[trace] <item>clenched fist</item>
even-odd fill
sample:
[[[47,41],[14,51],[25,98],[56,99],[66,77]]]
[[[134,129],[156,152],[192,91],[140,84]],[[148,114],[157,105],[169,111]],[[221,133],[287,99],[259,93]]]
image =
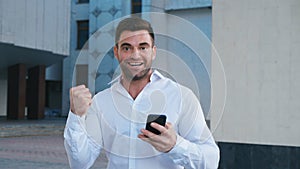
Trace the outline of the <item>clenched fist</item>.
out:
[[[89,90],[89,89],[84,86],[86,85],[79,85],[81,86],[72,87],[70,90],[70,107],[72,112],[80,116],[84,115],[87,111],[91,104],[92,100],[92,95]]]

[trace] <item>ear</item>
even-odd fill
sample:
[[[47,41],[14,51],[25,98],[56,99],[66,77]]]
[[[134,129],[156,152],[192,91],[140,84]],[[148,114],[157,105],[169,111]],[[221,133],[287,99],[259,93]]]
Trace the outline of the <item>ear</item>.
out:
[[[152,61],[155,60],[156,56],[156,49],[157,49],[155,45],[154,45],[152,49]]]
[[[118,49],[119,48],[115,45],[113,49],[114,50],[114,54],[115,58],[119,61]]]

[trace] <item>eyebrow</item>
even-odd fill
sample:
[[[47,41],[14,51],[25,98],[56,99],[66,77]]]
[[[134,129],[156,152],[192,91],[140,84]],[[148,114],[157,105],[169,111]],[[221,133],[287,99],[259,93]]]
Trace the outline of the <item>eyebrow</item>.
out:
[[[143,46],[147,45],[148,46],[152,46],[150,44],[146,42],[143,42],[139,44],[139,46]],[[119,46],[121,47],[126,46],[133,46],[129,43],[125,43],[127,42],[123,43]]]
[[[144,43],[140,43],[139,46],[143,46],[147,45],[150,46],[150,44],[146,42],[142,42]]]
[[[121,47],[126,46],[133,46],[131,44],[127,43],[123,43],[119,46]]]

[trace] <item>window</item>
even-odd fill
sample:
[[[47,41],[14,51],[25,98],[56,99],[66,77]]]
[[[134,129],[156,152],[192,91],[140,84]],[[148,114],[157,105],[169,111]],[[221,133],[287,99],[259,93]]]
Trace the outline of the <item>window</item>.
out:
[[[85,21],[77,21],[77,49],[82,49],[83,47],[86,48],[88,47],[88,42],[85,46],[85,44],[88,40],[89,36],[89,21],[87,20],[83,20]]]
[[[78,3],[89,3],[89,0],[78,0]]]
[[[85,84],[83,85],[88,86],[88,65],[76,65],[76,85],[80,85]]]
[[[137,13],[141,13],[142,11],[142,4],[141,0],[131,0],[131,13],[133,14]]]

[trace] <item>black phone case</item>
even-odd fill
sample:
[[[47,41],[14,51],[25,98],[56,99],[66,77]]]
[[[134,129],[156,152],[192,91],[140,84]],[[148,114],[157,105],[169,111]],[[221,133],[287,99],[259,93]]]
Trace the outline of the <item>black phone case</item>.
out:
[[[160,124],[160,125],[165,126],[166,120],[166,115],[150,114],[149,114],[147,118],[146,129],[147,130],[152,131],[150,132],[154,133],[158,135],[161,134],[160,131],[159,131],[154,128],[150,126],[151,122],[154,122]]]

